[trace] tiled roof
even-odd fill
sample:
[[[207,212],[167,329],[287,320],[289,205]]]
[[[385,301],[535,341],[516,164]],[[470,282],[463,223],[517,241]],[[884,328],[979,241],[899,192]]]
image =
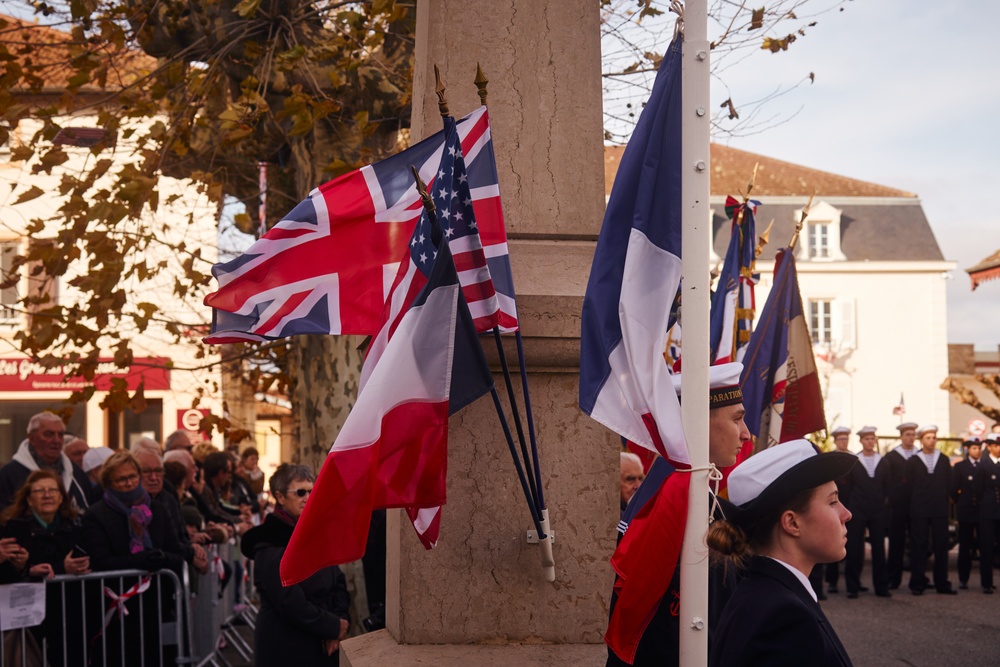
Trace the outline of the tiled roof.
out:
[[[899,197],[914,198],[914,194],[888,187],[821,171],[717,144],[711,144],[712,195],[737,195],[745,191],[755,164],[759,164],[752,196],[808,196],[814,193],[819,197]],[[624,148],[619,145],[604,148],[606,195],[610,192]]]
[[[841,236],[841,250],[849,261],[943,261],[944,258],[921,206],[917,199],[903,199],[895,203],[852,203],[847,199],[833,199],[831,205],[841,212],[840,232]],[[770,221],[774,220],[769,242],[759,257],[763,260],[773,259],[778,248],[787,245],[793,234],[797,220],[795,212],[803,208],[808,198],[803,197],[801,203],[769,203],[767,196],[762,196],[756,219],[757,234],[763,233]],[[731,222],[726,216],[722,203],[713,205],[713,248],[720,257],[725,257],[730,237]]]
[[[972,290],[976,289],[980,283],[993,279],[1000,278],[1000,250],[997,251],[966,270],[969,274],[972,282]]]
[[[47,92],[66,88],[77,71],[71,61],[80,54],[70,33],[51,27],[0,14],[0,41],[22,66],[29,63],[43,67],[38,76],[44,81],[43,90]],[[107,41],[100,46],[103,56],[108,56],[107,89],[114,90],[130,84],[156,67],[156,59],[136,50],[123,49],[116,51]],[[78,89],[83,92],[100,90],[100,86],[90,83],[85,83]]]

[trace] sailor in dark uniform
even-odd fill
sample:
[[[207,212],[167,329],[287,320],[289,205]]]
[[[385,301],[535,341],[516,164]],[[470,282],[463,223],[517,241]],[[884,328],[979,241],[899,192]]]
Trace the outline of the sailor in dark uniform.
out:
[[[905,474],[906,463],[917,451],[915,445],[917,424],[913,422],[905,422],[897,426],[900,436],[900,445],[886,454],[885,458],[889,467],[890,477],[889,517],[887,571],[890,589],[897,589],[901,585],[908,537],[910,530],[910,503],[909,488]]]
[[[976,475],[975,484],[975,492],[979,500],[979,518],[980,564],[981,584],[984,593],[992,594],[994,589],[993,574],[995,557],[998,553],[997,542],[1000,535],[1000,441],[994,433],[986,441],[988,455],[983,457]]]
[[[618,599],[617,585],[612,594],[611,609],[612,619],[606,639],[609,645],[607,663],[608,667],[679,665],[679,631],[680,567],[675,567],[670,582],[649,582],[649,585],[666,583],[665,592],[644,629],[632,656],[616,654],[612,648],[617,642],[611,639]],[[739,451],[751,437],[745,423],[739,381],[743,366],[739,362],[710,367],[709,434],[709,461],[720,468],[734,465]],[[676,473],[666,460],[657,457],[640,488],[631,498],[618,526],[620,547],[627,548],[632,540],[641,539],[639,531],[646,530],[641,521],[647,514],[637,517],[647,504],[656,502],[658,492],[669,477]],[[709,569],[709,613],[708,624],[710,637],[723,607],[736,585],[734,569],[720,566]],[[676,391],[680,395],[680,375],[672,375]]]
[[[911,540],[910,558],[911,572],[909,587],[913,595],[921,595],[928,586],[926,571],[929,536],[933,547],[934,562],[933,577],[935,590],[941,594],[957,594],[948,579],[948,520],[951,467],[948,457],[936,448],[938,427],[928,424],[916,430],[922,448],[906,462],[904,483],[908,485],[910,494]]]
[[[849,512],[839,501],[835,480],[845,476],[857,463],[857,456],[841,451],[818,455],[807,440],[796,440],[761,451],[736,468],[729,478],[729,501],[724,506],[727,519],[712,523],[707,542],[716,551],[736,557],[751,554],[746,574],[724,610],[716,632],[711,637],[709,664],[713,667],[756,667],[762,665],[808,665],[812,667],[839,667],[852,665],[848,654],[823,613],[806,578],[815,563],[835,561],[844,557]]]
[[[856,598],[863,589],[861,585],[861,573],[864,560],[866,531],[871,545],[872,579],[875,594],[880,597],[890,597],[886,572],[885,541],[888,514],[889,474],[888,464],[876,450],[876,429],[872,426],[866,426],[858,431],[863,450],[857,455],[859,464],[853,467],[841,491],[841,500],[852,514],[852,518],[847,525],[848,535],[845,577],[848,598]]]
[[[838,562],[819,566],[821,568],[825,568],[825,578],[828,592],[832,594],[839,592],[839,577],[842,562]],[[843,426],[838,426],[831,431],[834,445],[834,451],[845,452],[849,452],[850,429]],[[842,498],[844,498],[845,490],[844,485],[848,479],[846,478],[839,480],[835,480]],[[825,595],[820,595],[819,599],[825,599]]]
[[[972,563],[972,555],[978,543],[979,521],[979,499],[975,492],[975,477],[981,461],[982,443],[977,439],[968,440],[962,444],[967,456],[953,466],[951,489],[951,495],[956,507],[956,517],[958,521],[958,560],[957,564],[960,589],[967,589]]]

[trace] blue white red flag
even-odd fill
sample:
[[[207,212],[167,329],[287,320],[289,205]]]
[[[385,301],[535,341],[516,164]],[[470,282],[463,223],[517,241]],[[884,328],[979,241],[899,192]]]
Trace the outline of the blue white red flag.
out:
[[[711,305],[710,326],[710,342],[712,363],[717,364],[741,361],[751,334],[755,307],[754,288],[756,281],[753,274],[756,251],[755,214],[758,202],[752,200],[743,205],[729,196],[725,210],[732,211],[731,239]]]
[[[774,282],[746,351],[741,386],[746,413],[745,420],[749,431],[758,436],[757,450],[801,437],[826,427],[823,399],[810,336],[804,316],[793,253],[783,248],[776,255]]]
[[[445,503],[448,417],[492,388],[493,380],[462,292],[452,257],[439,227],[434,230],[428,217],[424,214],[415,228],[405,264],[399,273],[412,275],[409,284],[421,286],[409,300],[388,301],[399,306],[399,313],[387,308],[383,315],[383,331],[394,323],[383,347],[368,354],[364,367],[364,381],[356,403],[332,447],[282,560],[280,571],[284,585],[298,583],[323,567],[357,560],[364,553],[372,509],[381,508],[405,508],[419,519],[421,510],[438,508]],[[440,517],[423,517],[430,524]]]
[[[213,310],[213,323],[208,343],[272,340],[298,334],[372,334],[376,329],[388,291],[422,209],[409,165],[417,166],[423,180],[433,186],[444,149],[445,132],[439,132],[390,158],[348,173],[319,187],[238,258],[212,268],[220,288],[204,300]],[[510,331],[517,329],[516,308],[488,114],[484,106],[456,123],[467,163],[469,191],[478,222],[478,229],[497,294],[501,330]]]
[[[653,88],[622,158],[599,237],[583,307],[581,341],[580,409],[627,439],[660,453],[676,467],[690,467],[690,458],[682,428],[679,402],[663,355],[666,348],[670,310],[681,279],[681,39],[675,39],[661,63]],[[617,599],[604,641],[624,661],[632,663],[639,641],[667,588],[680,553],[686,519],[688,475],[669,475],[649,511],[657,515],[649,530],[628,530],[611,562],[618,576],[615,585]]]

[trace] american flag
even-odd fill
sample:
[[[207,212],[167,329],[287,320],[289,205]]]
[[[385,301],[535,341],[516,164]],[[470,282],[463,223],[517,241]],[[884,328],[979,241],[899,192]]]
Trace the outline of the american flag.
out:
[[[893,408],[893,416],[900,416],[904,415],[906,411],[903,393],[901,393],[900,401],[898,405]]]
[[[204,300],[214,311],[209,344],[271,340],[298,334],[371,334],[376,331],[386,297],[422,209],[409,165],[417,166],[422,179],[434,186],[446,139],[441,131],[395,156],[349,173],[319,187],[238,258],[212,268],[220,288]],[[497,295],[500,330],[513,331],[517,328],[516,307],[487,108],[482,107],[457,122],[457,131],[468,165],[468,193],[478,221],[482,244]]]
[[[452,254],[466,301],[478,331],[490,330],[500,322],[500,312],[481,242],[461,144],[454,118],[446,117],[445,122],[445,144],[440,166],[433,184],[428,186],[435,206],[442,234]],[[411,238],[408,260],[400,267],[387,301],[381,324],[369,347],[361,379],[361,391],[402,318],[427,282],[429,270],[437,256],[438,239],[434,239],[429,217],[421,216]],[[440,507],[407,510],[418,536],[427,549],[436,545],[440,528]],[[452,406],[453,411],[464,406]]]

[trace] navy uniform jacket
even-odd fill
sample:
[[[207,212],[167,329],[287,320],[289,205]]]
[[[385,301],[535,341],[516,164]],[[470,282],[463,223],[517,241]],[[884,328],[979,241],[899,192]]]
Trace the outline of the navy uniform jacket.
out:
[[[905,472],[910,488],[910,516],[918,518],[947,518],[949,510],[949,499],[951,468],[948,457],[941,453],[931,475],[928,470],[919,451],[907,461]]]
[[[864,465],[860,463],[852,468],[846,479],[845,487],[840,500],[852,512],[852,520],[866,521],[871,520],[886,520],[888,516],[888,509],[887,500],[890,494],[890,468],[885,457],[882,457],[876,467],[874,477],[870,477]]]
[[[713,635],[709,664],[713,667],[756,667],[764,665],[771,667],[831,667],[852,665],[849,657],[819,606],[802,584],[785,566],[770,558],[754,556],[748,572],[724,610],[717,632]]]
[[[908,516],[910,511],[910,487],[906,472],[906,466],[907,460],[898,452],[899,446],[885,455],[884,459],[889,468],[890,488],[889,503],[890,511],[897,516]]]
[[[994,463],[988,455],[982,457],[975,480],[975,493],[979,500],[980,519],[991,520],[1000,520],[1000,465]]]
[[[984,465],[984,459],[988,460],[988,457],[982,457],[975,467],[969,459],[965,459],[955,464],[952,469],[951,496],[956,506],[956,518],[961,522],[977,522],[979,518],[979,499],[975,492],[975,479],[978,469]]]

